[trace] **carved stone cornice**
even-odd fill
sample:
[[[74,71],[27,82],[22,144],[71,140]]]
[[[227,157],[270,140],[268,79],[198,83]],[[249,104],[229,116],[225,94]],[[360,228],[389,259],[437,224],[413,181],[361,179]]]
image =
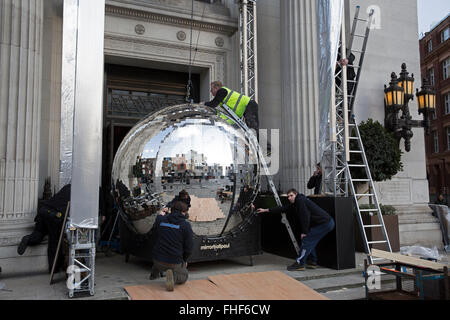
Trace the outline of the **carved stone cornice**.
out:
[[[105,40],[110,40],[124,42],[128,42],[136,44],[148,45],[150,46],[161,47],[180,50],[185,51],[189,50],[189,45],[177,44],[166,42],[152,40],[141,38],[134,37],[130,37],[114,34],[109,33],[105,33]],[[225,52],[222,50],[217,50],[201,48],[197,48],[197,53],[203,53],[216,55],[220,56],[224,56]]]
[[[131,18],[135,20],[139,20],[187,28],[190,28],[192,23],[193,28],[198,30],[224,34],[231,36],[239,29],[236,26],[224,25],[201,21],[194,20],[193,23],[190,19],[157,13],[141,10],[111,5],[106,5],[105,11],[106,15]]]

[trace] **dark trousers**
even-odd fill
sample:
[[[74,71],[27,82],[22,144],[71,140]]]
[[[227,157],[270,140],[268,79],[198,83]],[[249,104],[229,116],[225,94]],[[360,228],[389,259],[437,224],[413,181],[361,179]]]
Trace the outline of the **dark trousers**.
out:
[[[245,122],[248,127],[255,130],[258,135],[259,131],[259,122],[258,109],[259,107],[255,100],[250,100],[250,101],[247,106],[243,116],[245,118]]]
[[[64,216],[58,217],[55,211],[45,207],[40,208],[36,217],[35,218],[35,227],[32,233],[29,237],[27,246],[34,246],[39,244],[43,241],[44,237],[48,235],[48,247],[47,251],[49,268],[50,273],[55,258],[60,234],[63,222]],[[55,270],[59,269],[63,266],[64,258],[62,254],[59,254],[57,264],[56,262]]]
[[[329,222],[318,225],[311,228],[308,233],[306,237],[302,240],[302,244],[300,250],[300,255],[297,259],[297,262],[301,264],[305,264],[305,262],[309,261],[317,263],[317,256],[315,248],[321,239],[327,234],[334,229],[335,225],[333,218],[331,218]]]
[[[173,271],[175,284],[183,284],[187,281],[188,277],[188,271],[184,264],[185,263],[179,264],[170,264],[154,260],[153,259],[153,264],[151,273],[152,277],[157,278],[159,277],[160,272],[164,272],[168,270],[168,269],[172,269]]]

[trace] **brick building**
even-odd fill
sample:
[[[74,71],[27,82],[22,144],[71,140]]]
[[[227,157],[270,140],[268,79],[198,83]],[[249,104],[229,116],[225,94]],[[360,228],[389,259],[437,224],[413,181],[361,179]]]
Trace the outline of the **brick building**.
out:
[[[450,14],[422,37],[420,41],[421,73],[423,77],[427,78],[436,91],[436,110],[431,121],[431,131],[430,135],[425,137],[426,145],[426,151],[427,173],[429,183],[430,197],[430,201],[434,202],[440,193],[446,194],[449,198],[450,190],[450,82]]]

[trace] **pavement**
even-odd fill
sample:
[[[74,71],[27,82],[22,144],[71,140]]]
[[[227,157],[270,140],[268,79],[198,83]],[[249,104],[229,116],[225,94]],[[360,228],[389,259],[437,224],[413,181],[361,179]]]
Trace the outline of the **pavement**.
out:
[[[250,257],[243,257],[226,260],[194,263],[189,266],[189,280],[205,279],[209,276],[216,275],[271,271],[280,271],[294,278],[332,300],[357,300],[365,298],[365,293],[363,273],[363,266],[366,255],[362,253],[355,253],[356,264],[354,269],[336,270],[321,267],[317,269],[291,272],[286,270],[286,266],[291,264],[294,260],[268,253],[253,257],[253,265],[250,265]],[[96,257],[95,296],[80,296],[71,299],[76,300],[126,300],[130,299],[123,287],[129,286],[150,284],[156,281],[164,281],[165,278],[149,281],[150,263],[132,256],[127,264],[124,256],[117,253],[107,257],[104,253],[98,252]],[[28,274],[0,274],[0,300],[69,300],[66,284],[66,278],[64,273],[55,274],[53,286],[49,284],[50,275],[46,273],[38,273]],[[450,261],[450,254],[443,252],[439,252],[443,256],[440,262],[448,265]]]

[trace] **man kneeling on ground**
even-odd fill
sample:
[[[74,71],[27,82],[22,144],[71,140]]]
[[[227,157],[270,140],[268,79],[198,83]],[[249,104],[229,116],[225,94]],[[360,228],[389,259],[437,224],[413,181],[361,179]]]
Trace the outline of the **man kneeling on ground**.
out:
[[[188,216],[188,208],[187,204],[181,201],[176,201],[171,208],[171,213],[166,214],[167,211],[163,211],[156,219],[152,232],[155,232],[155,244],[152,251],[153,266],[151,271],[150,280],[159,278],[161,272],[166,272],[166,287],[168,291],[174,291],[174,284],[182,284],[186,282],[188,278],[187,261],[192,252],[193,244],[193,232],[190,224],[187,220]]]

